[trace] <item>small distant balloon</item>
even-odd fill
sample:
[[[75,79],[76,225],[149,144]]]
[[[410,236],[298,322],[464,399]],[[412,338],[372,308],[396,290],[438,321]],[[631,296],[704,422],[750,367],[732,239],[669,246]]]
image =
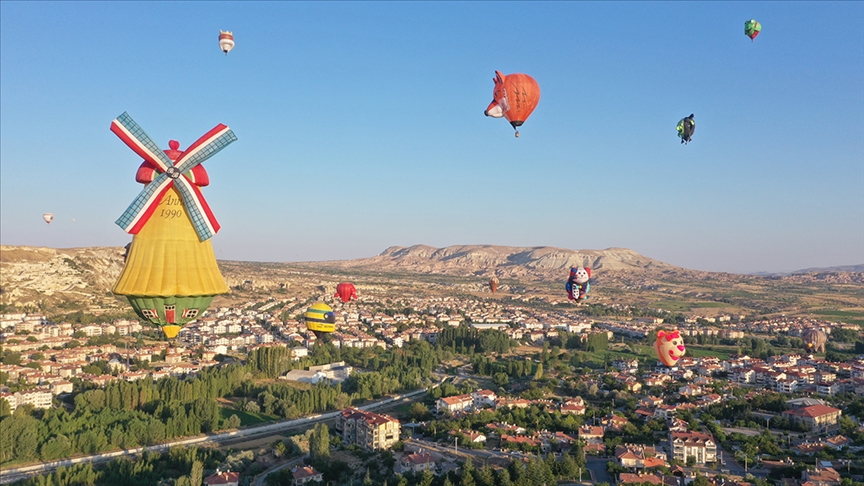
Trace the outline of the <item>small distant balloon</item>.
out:
[[[55,216],[51,213],[46,213],[42,215],[44,221],[48,224],[49,224],[53,221],[54,217]]]
[[[219,40],[220,49],[224,52],[226,56],[233,49],[235,44],[234,41],[233,33],[229,31],[220,31]]]
[[[490,278],[489,282],[489,286],[492,293],[496,293],[497,290],[500,283],[500,279],[496,276],[494,276]]]
[[[343,282],[337,285],[337,290],[335,296],[340,298],[343,303],[349,302],[350,300],[358,298],[356,289],[353,283],[347,282]]]
[[[676,127],[677,132],[682,144],[688,144],[692,140],[692,136],[695,131],[695,122],[694,115],[690,114],[689,116],[684,118],[679,121]]]
[[[758,36],[761,31],[761,24],[757,21],[754,18],[745,22],[745,35],[751,39],[751,42]]]

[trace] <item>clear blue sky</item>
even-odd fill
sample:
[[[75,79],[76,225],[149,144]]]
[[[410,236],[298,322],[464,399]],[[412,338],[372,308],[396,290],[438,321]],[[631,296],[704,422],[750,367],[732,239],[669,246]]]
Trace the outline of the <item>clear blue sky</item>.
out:
[[[606,2],[393,2],[321,3],[1,2],[0,11],[0,240],[4,244],[60,247],[122,245],[132,238],[113,223],[142,188],[133,179],[141,160],[108,130],[111,120],[126,110],[163,149],[175,138],[183,148],[218,123],[228,124],[240,139],[205,163],[213,183],[203,192],[223,228],[212,240],[219,259],[274,261],[334,260],[373,256],[389,246],[479,244],[597,249],[625,246],[650,257],[687,268],[732,272],[787,271],[809,267],[864,263],[864,2]],[[495,71],[529,73],[541,84],[541,101],[516,140],[507,121],[484,117]],[[693,112],[698,125],[691,145],[681,146],[674,130],[677,120]],[[218,48],[219,29],[234,31],[237,46],[226,58]],[[743,22],[752,17],[763,23],[763,33],[752,43],[743,34]],[[57,215],[50,227],[40,219],[45,211]]]

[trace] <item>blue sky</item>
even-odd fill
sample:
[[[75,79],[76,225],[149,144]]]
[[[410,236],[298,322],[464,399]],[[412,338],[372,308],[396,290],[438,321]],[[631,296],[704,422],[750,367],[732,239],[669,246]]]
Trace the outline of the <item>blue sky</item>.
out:
[[[864,263],[864,2],[606,2],[356,2],[213,2],[1,2],[0,15],[0,243],[59,247],[123,245],[132,238],[113,223],[142,188],[133,179],[141,160],[108,130],[111,120],[126,110],[162,148],[175,138],[185,147],[218,123],[228,124],[240,139],[205,163],[213,184],[203,191],[223,229],[212,240],[219,259],[274,261],[333,260],[374,256],[388,246],[478,244],[596,249],[626,247],[658,260],[693,269],[736,272],[787,271],[809,267]],[[541,101],[516,138],[506,120],[484,117],[496,70],[531,74],[541,86]],[[693,112],[698,126],[690,146],[679,145],[674,124]],[[216,41],[220,29],[234,31],[237,47],[226,57]],[[763,23],[763,33],[752,43],[743,34],[743,22],[752,17]],[[56,214],[50,227],[40,219],[44,211]]]

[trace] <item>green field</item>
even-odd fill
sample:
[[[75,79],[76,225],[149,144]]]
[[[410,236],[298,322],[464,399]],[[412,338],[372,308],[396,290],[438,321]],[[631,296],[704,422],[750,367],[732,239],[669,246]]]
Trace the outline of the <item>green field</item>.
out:
[[[834,320],[856,325],[864,326],[864,312],[860,311],[850,311],[830,310],[824,309],[826,310],[816,310],[811,312],[812,314],[817,315],[829,320]]]
[[[657,307],[672,312],[690,311],[697,308],[712,308],[729,307],[732,305],[718,302],[696,302],[676,300],[666,300],[664,301],[659,301],[652,304],[652,307]]]
[[[252,413],[224,407],[221,407],[220,411],[222,418],[227,420],[232,415],[237,415],[241,422],[241,426],[255,425],[256,424],[280,420],[280,417],[259,413]]]

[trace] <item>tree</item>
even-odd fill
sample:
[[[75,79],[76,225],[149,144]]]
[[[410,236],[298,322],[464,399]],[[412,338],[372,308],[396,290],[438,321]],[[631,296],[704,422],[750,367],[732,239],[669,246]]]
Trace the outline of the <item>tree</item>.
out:
[[[191,481],[191,485],[196,486],[202,484],[203,480],[203,462],[197,460],[193,462],[192,467],[190,474]]]
[[[543,375],[543,363],[541,362],[542,363],[538,363],[537,368],[534,375],[534,380],[537,381],[542,379]]]
[[[310,456],[313,461],[325,460],[329,459],[330,454],[329,447],[329,427],[324,423],[320,423],[315,425],[309,439],[309,444]]]
[[[239,428],[241,425],[241,419],[235,414],[233,414],[229,417],[228,422],[228,428]]]
[[[493,375],[493,383],[498,386],[502,387],[506,386],[509,382],[509,376],[504,372],[498,372]]]
[[[694,456],[688,456],[686,460],[686,464],[688,467],[692,467],[695,466],[696,462],[696,457]]]
[[[427,406],[420,402],[416,402],[410,407],[409,411],[409,415],[413,421],[420,421],[427,417],[429,410]]]

